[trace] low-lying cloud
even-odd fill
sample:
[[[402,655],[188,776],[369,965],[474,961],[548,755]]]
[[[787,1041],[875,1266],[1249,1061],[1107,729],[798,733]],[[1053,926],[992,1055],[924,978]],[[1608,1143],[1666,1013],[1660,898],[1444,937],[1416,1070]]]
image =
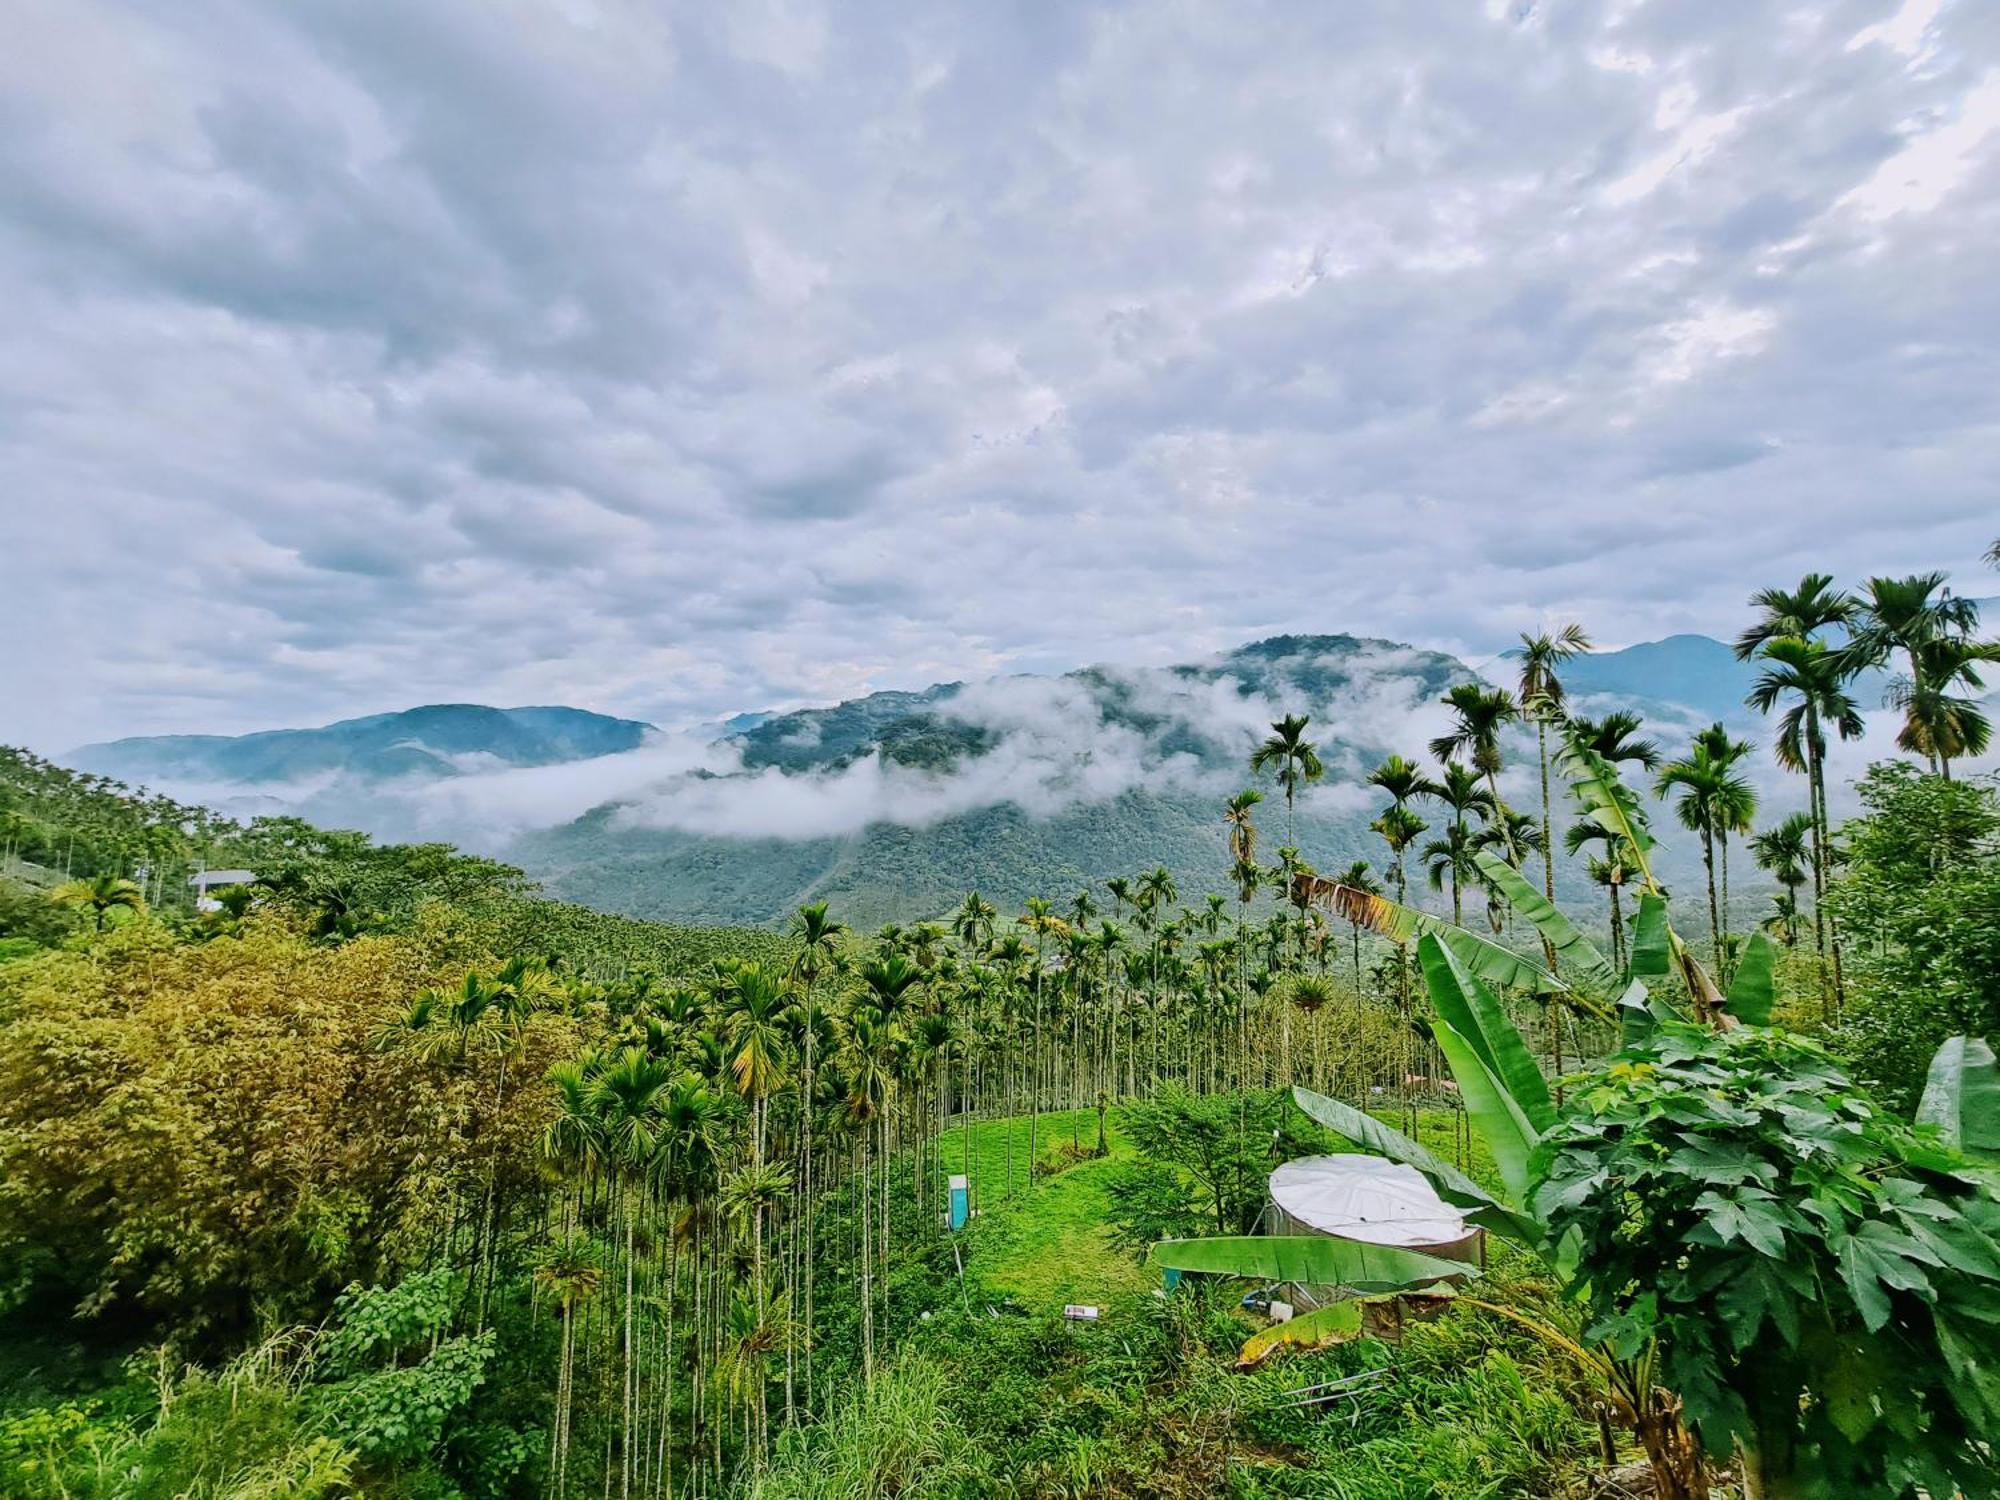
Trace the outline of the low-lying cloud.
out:
[[[631,751],[553,766],[472,771],[452,777],[378,780],[325,776],[283,784],[176,786],[174,792],[242,815],[287,810],[397,838],[447,838],[488,849],[608,805],[615,825],[723,838],[800,840],[850,836],[878,823],[917,827],[1007,803],[1038,819],[1135,792],[1222,797],[1251,781],[1247,760],[1275,720],[1289,712],[1308,713],[1328,774],[1300,798],[1304,809],[1349,814],[1381,799],[1359,783],[1367,768],[1392,751],[1418,757],[1449,716],[1411,671],[1429,656],[1404,648],[1376,647],[1332,659],[1346,680],[1318,701],[1293,689],[1251,690],[1237,672],[1209,669],[1100,669],[1088,676],[1010,676],[968,685],[929,710],[946,725],[981,730],[987,748],[942,771],[906,765],[871,751],[838,768],[795,771],[745,764],[743,742],[700,729],[657,732]],[[782,741],[808,749],[818,742],[818,720],[808,717]],[[1293,668],[1326,665],[1309,656],[1286,664]]]

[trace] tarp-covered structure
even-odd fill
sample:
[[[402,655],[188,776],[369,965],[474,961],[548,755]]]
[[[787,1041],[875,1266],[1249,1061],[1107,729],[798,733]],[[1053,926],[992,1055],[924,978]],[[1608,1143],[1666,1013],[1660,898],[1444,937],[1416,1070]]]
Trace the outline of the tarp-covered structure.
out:
[[[1444,1258],[1477,1261],[1481,1232],[1439,1197],[1426,1179],[1411,1166],[1364,1154],[1336,1154],[1301,1158],[1281,1165],[1269,1179],[1271,1206],[1266,1227],[1274,1234],[1323,1234],[1364,1243],[1404,1247]]]

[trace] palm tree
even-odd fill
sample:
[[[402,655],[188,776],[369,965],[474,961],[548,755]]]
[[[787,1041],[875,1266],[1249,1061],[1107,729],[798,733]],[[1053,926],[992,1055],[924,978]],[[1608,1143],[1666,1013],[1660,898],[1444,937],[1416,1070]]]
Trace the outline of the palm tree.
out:
[[[725,982],[722,993],[730,1024],[730,1074],[738,1093],[750,1102],[752,1157],[749,1170],[755,1180],[763,1181],[769,1098],[783,1082],[783,1015],[786,999],[778,981],[756,962],[740,964]],[[753,1296],[760,1323],[768,1309],[764,1262],[764,1199],[744,1198],[752,1213]],[[761,1434],[767,1420],[761,1386],[753,1415]]]
[[[812,1211],[815,1188],[813,1149],[813,1122],[818,1093],[818,1043],[822,1019],[813,1002],[816,983],[835,962],[847,928],[829,916],[828,902],[802,904],[791,920],[789,933],[800,946],[791,966],[790,975],[802,988],[803,998],[798,1017],[803,1069],[800,1120],[800,1193],[806,1205],[801,1321],[804,1384],[809,1397],[813,1390],[817,1216]]]
[[[1775,878],[1784,889],[1778,900],[1778,912],[1783,919],[1782,930],[1787,948],[1795,945],[1799,887],[1808,880],[1807,865],[1810,860],[1814,821],[1809,813],[1795,813],[1752,839],[1753,856],[1758,864]]]
[[[1954,688],[1983,689],[1985,685],[1976,668],[1978,663],[2000,660],[2000,644],[1975,642],[1968,639],[1946,638],[1920,644],[1913,656],[1919,667],[1914,677],[1892,681],[1888,691],[1888,703],[1904,711],[1905,721],[1896,741],[1901,748],[1925,756],[1948,782],[1951,759],[1982,755],[1991,741],[1991,724],[1976,700]]]
[[[667,1202],[685,1205],[688,1225],[698,1233],[704,1207],[718,1191],[721,1168],[720,1154],[725,1134],[726,1101],[702,1077],[683,1073],[660,1096],[656,1126],[655,1183]],[[670,1233],[667,1309],[667,1346],[672,1346],[674,1305],[673,1290],[678,1278],[679,1237]],[[661,1450],[664,1483],[657,1492],[671,1494],[671,1448],[663,1440]],[[673,1362],[668,1362],[665,1411],[671,1414]],[[703,1300],[697,1295],[697,1323]]]
[[[1466,819],[1469,813],[1478,813],[1484,822],[1498,817],[1499,801],[1487,786],[1481,786],[1478,773],[1455,760],[1445,763],[1443,780],[1429,794],[1453,813],[1446,837],[1428,842],[1421,851],[1433,889],[1443,889],[1441,882],[1449,875],[1454,923],[1462,925],[1462,883],[1476,877],[1476,866],[1471,862],[1475,847]]]
[[[570,1233],[546,1247],[534,1258],[532,1273],[534,1284],[557,1298],[560,1311],[561,1329],[555,1415],[551,1427],[550,1468],[553,1494],[567,1494],[566,1476],[574,1381],[574,1322],[576,1309],[594,1294],[602,1281],[603,1267],[596,1243],[584,1235]]]
[[[1533,635],[1523,634],[1518,691],[1520,705],[1537,727],[1543,828],[1553,835],[1553,807],[1551,799],[1547,732],[1549,724],[1564,718],[1564,691],[1557,669],[1592,648],[1583,627],[1572,623],[1552,632],[1546,631]],[[1552,903],[1554,899],[1552,838],[1545,838],[1542,844],[1544,871],[1544,895]],[[1545,943],[1548,968],[1555,972],[1554,950]]]
[[[1765,588],[1752,595],[1750,603],[1762,611],[1757,620],[1740,634],[1733,648],[1738,660],[1751,660],[1770,642],[1784,637],[1815,641],[1824,630],[1851,625],[1858,609],[1853,596],[1834,587],[1832,576],[1822,573],[1807,573],[1796,589]]]
[[[1419,820],[1414,828],[1407,826],[1415,819],[1408,805],[1418,797],[1436,798],[1442,795],[1442,788],[1426,774],[1419,765],[1399,755],[1391,755],[1369,773],[1367,783],[1387,793],[1391,799],[1391,812],[1402,815],[1392,819],[1386,813],[1373,829],[1391,842],[1392,852],[1397,850],[1397,841],[1391,838],[1390,828],[1401,831],[1401,845],[1405,848],[1424,827]],[[1407,902],[1399,856],[1397,869],[1399,901]]]
[[[1728,860],[1729,835],[1751,833],[1757,802],[1754,788],[1740,775],[1725,774],[1720,792],[1714,803],[1713,811],[1720,878],[1720,902],[1723,941],[1727,951],[1730,937],[1730,906]],[[1732,739],[1722,723],[1716,722],[1696,735],[1696,742],[1726,774],[1751,755],[1753,747],[1749,742]],[[1723,977],[1726,982],[1734,965],[1724,965]]]
[[[618,1208],[624,1227],[624,1306],[623,1363],[624,1379],[621,1495],[630,1500],[634,1456],[633,1430],[638,1418],[634,1277],[639,1204],[635,1201],[654,1166],[658,1149],[662,1099],[672,1081],[667,1065],[648,1056],[642,1047],[627,1048],[595,1077],[593,1095],[599,1123],[595,1133],[607,1171],[620,1185]]]
[[[952,929],[954,934],[968,950],[980,951],[991,941],[998,915],[996,909],[974,890],[965,896],[953,920]]]
[[[1035,935],[1033,979],[1034,993],[1034,1027],[1030,1063],[1030,1124],[1027,1171],[1029,1189],[1034,1187],[1037,1162],[1037,1134],[1042,1077],[1043,1025],[1043,989],[1046,939],[1052,935],[1061,936],[1068,928],[1047,899],[1037,896],[1027,898],[1024,912],[1016,921]]]
[[[858,1175],[860,1198],[858,1218],[864,1384],[872,1390],[875,1369],[874,1308],[874,1256],[871,1242],[873,1215],[871,1200],[873,1127],[884,1111],[889,1079],[886,1058],[893,1041],[889,1025],[876,1010],[864,1003],[856,1006],[848,1021],[849,1042],[845,1069],[848,1087],[843,1109],[847,1120],[856,1132],[859,1151]]]
[[[122,909],[137,915],[144,912],[145,904],[140,887],[132,881],[108,871],[90,877],[71,880],[57,886],[50,892],[49,899],[58,905],[90,908],[94,914],[96,931],[103,932],[111,910]]]
[[[1313,744],[1302,737],[1310,721],[1308,716],[1289,714],[1270,725],[1272,732],[1251,755],[1250,768],[1254,773],[1273,769],[1285,795],[1287,810],[1287,843],[1295,843],[1294,808],[1296,794],[1301,785],[1315,781],[1323,775],[1324,767]]]
[[[1443,764],[1463,755],[1469,757],[1474,770],[1486,779],[1495,806],[1500,803],[1496,777],[1503,763],[1499,737],[1505,728],[1519,719],[1521,712],[1512,695],[1503,689],[1486,687],[1477,683],[1462,683],[1451,688],[1442,700],[1456,718],[1455,729],[1430,741],[1430,753]]]
[[[1575,739],[1614,766],[1630,763],[1638,765],[1648,771],[1655,769],[1661,757],[1657,741],[1638,737],[1644,722],[1638,713],[1616,709],[1598,720],[1576,715],[1567,722]]]
[[[1228,830],[1227,839],[1230,856],[1233,863],[1254,861],[1257,832],[1252,816],[1255,807],[1263,801],[1263,793],[1255,788],[1246,788],[1230,798],[1225,805],[1224,820]]]
[[[1796,897],[1792,892],[1782,891],[1773,894],[1770,911],[1759,924],[1763,931],[1777,936],[1787,949],[1796,946],[1801,915]]]
[[[1419,851],[1431,888],[1435,891],[1444,891],[1449,883],[1455,925],[1462,925],[1462,891],[1465,884],[1477,882],[1478,874],[1473,858],[1478,846],[1474,835],[1461,820],[1447,824],[1445,835],[1427,841]]]
[[[1090,891],[1087,887],[1078,891],[1071,901],[1070,918],[1073,928],[1086,928],[1092,919],[1097,915],[1098,907]]]
[[[1372,895],[1382,895],[1382,888],[1373,875],[1367,860],[1356,860],[1334,878],[1342,885]],[[1354,982],[1358,993],[1361,986],[1360,948],[1359,943],[1360,924],[1355,915],[1350,914]]]
[[[1391,853],[1391,872],[1396,886],[1398,903],[1407,905],[1405,853],[1418,836],[1429,826],[1409,808],[1392,805],[1370,824],[1370,829],[1383,838]]]
[[[1785,698],[1795,698],[1779,720],[1773,744],[1774,757],[1782,768],[1807,775],[1812,841],[1811,858],[1816,952],[1823,963],[1828,954],[1829,937],[1822,905],[1829,873],[1830,831],[1826,793],[1827,727],[1831,726],[1844,741],[1861,737],[1866,726],[1856,701],[1846,691],[1842,654],[1815,639],[1798,636],[1774,636],[1762,641],[1757,657],[1766,665],[1745,702],[1767,715]],[[1836,959],[1835,992],[1839,988]]]
[[[1717,973],[1727,978],[1723,957],[1723,933],[1717,887],[1716,842],[1719,829],[1742,818],[1745,804],[1754,809],[1754,796],[1745,780],[1730,769],[1730,762],[1715,757],[1716,741],[1699,737],[1686,756],[1662,766],[1655,779],[1655,794],[1663,799],[1679,793],[1675,809],[1681,824],[1701,837],[1708,892],[1713,956]]]
[[[1573,856],[1597,844],[1603,844],[1603,855],[1590,855],[1587,867],[1591,880],[1608,891],[1613,944],[1613,962],[1623,962],[1624,935],[1620,897],[1622,888],[1634,873],[1624,856],[1625,844],[1623,835],[1607,827],[1593,815],[1585,814],[1566,828],[1563,841],[1566,853]]]
[[[1878,577],[1868,579],[1848,644],[1841,649],[1842,665],[1850,676],[1868,668],[1885,666],[1898,651],[1904,655],[1909,669],[1890,690],[1890,701],[1905,712],[1905,727],[1898,743],[1927,756],[1933,770],[1949,775],[1940,750],[1957,742],[1956,717],[1942,700],[1951,697],[1951,687],[1966,681],[1970,662],[1956,652],[1938,648],[1967,643],[1979,621],[1977,602],[1951,594],[1944,573],[1934,572],[1898,578]],[[1946,729],[1942,747],[1931,735],[1938,727]],[[1978,685],[1977,673],[1971,673],[1969,685]]]

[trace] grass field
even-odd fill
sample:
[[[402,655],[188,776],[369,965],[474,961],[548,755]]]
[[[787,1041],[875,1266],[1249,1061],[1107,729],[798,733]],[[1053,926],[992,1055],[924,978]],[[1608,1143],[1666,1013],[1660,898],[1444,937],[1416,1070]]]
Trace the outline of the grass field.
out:
[[[968,1152],[975,1213],[967,1238],[967,1273],[992,1293],[1012,1297],[1034,1313],[1052,1312],[1071,1302],[1102,1304],[1121,1294],[1144,1291],[1154,1284],[1135,1258],[1115,1245],[1106,1224],[1109,1205],[1104,1184],[1133,1153],[1118,1131],[1114,1110],[1107,1128],[1108,1156],[1076,1164],[1040,1181],[1031,1197],[1025,1188],[1029,1122],[1026,1117],[984,1122],[946,1132],[945,1155],[951,1171],[964,1171]],[[1066,1147],[1073,1138],[1092,1149],[1098,1132],[1095,1110],[1043,1114],[1036,1127],[1037,1153],[1046,1161],[1059,1143]],[[1007,1189],[1010,1142],[1014,1191]]]
[[[1041,1179],[1031,1196],[1027,1190],[1029,1120],[1024,1115],[949,1129],[943,1139],[948,1172],[969,1174],[974,1214],[965,1242],[966,1274],[991,1294],[1014,1298],[1029,1311],[1048,1314],[1071,1302],[1102,1305],[1122,1295],[1148,1291],[1158,1284],[1132,1253],[1116,1244],[1108,1227],[1109,1200],[1105,1186],[1135,1154],[1119,1130],[1118,1110],[1113,1109],[1107,1119],[1107,1156],[1078,1163]],[[1094,1110],[1043,1113],[1035,1127],[1037,1153],[1044,1162],[1074,1139],[1087,1149],[1095,1147],[1098,1121]],[[1453,1160],[1454,1116],[1441,1110],[1421,1113],[1417,1138],[1438,1156]],[[1492,1166],[1482,1150],[1476,1150],[1469,1168],[1475,1179],[1492,1182]],[[1377,1111],[1388,1124],[1401,1126],[1396,1110]]]

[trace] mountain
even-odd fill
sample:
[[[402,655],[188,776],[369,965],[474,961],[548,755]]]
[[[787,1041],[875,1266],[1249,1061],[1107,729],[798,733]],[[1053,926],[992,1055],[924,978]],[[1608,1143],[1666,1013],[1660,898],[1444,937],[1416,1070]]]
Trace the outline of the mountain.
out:
[[[806,900],[830,900],[845,919],[862,924],[937,916],[973,887],[1002,905],[1165,864],[1189,892],[1229,889],[1220,800],[1247,783],[1247,757],[1274,720],[1290,710],[1310,713],[1327,777],[1296,810],[1296,838],[1312,855],[1377,856],[1380,845],[1366,829],[1380,798],[1359,786],[1366,769],[1395,749],[1415,753],[1445,724],[1435,702],[1447,687],[1476,675],[1449,655],[1343,634],[1262,640],[1201,663],[1150,669],[1089,668],[1059,677],[1016,677],[888,693],[776,716],[724,742],[733,759],[668,778],[562,826],[523,835],[507,851],[562,897],[635,915],[673,912],[690,921],[776,922]],[[1287,812],[1274,791],[1261,816],[1266,855],[1286,839]]]
[[[1641,705],[1669,704],[1694,709],[1702,719],[1736,720],[1746,713],[1744,700],[1761,671],[1753,662],[1738,661],[1730,645],[1703,635],[1681,634],[1616,650],[1587,654],[1564,665],[1560,676],[1571,694],[1616,697]]]
[[[81,769],[153,786],[180,784],[260,785],[336,777],[381,781],[406,778],[445,778],[504,767],[548,766],[636,749],[652,726],[567,707],[495,708],[469,704],[439,704],[342,721],[316,728],[275,730],[236,736],[186,735],[129,738],[77,748],[63,759]]]
[[[438,705],[304,730],[123,740],[78,751],[72,762],[243,816],[287,812],[393,839],[442,838],[513,860],[559,897],[633,916],[728,924],[777,924],[804,901],[826,899],[851,924],[936,917],[974,887],[1003,907],[1164,864],[1188,894],[1231,890],[1220,805],[1249,782],[1248,756],[1285,712],[1305,713],[1327,773],[1289,811],[1267,775],[1258,819],[1264,860],[1289,839],[1322,871],[1365,857],[1381,871],[1386,851],[1368,827],[1383,799],[1363,783],[1367,770],[1390,752],[1419,757],[1449,723],[1440,694],[1480,675],[1447,654],[1354,635],[1281,635],[1184,665],[944,683],[788,712],[754,712],[676,734],[575,709]],[[1671,747],[1717,716],[1742,724],[1751,668],[1709,637],[1678,636],[1570,662],[1564,675],[1582,712],[1630,703]],[[1531,732],[1511,737],[1502,792],[1524,811],[1538,806]],[[1663,875],[1675,882],[1702,878],[1663,819]],[[1596,913],[1599,899],[1571,866],[1557,892],[1574,911]],[[1487,675],[1511,685],[1514,664],[1500,659]],[[1424,883],[1414,852],[1409,869],[1413,897]],[[1773,796],[1794,790],[1773,771]]]

